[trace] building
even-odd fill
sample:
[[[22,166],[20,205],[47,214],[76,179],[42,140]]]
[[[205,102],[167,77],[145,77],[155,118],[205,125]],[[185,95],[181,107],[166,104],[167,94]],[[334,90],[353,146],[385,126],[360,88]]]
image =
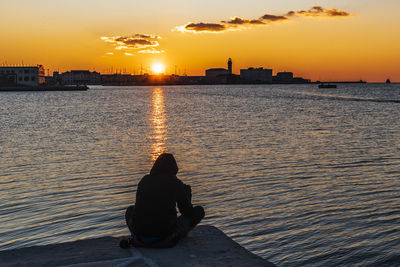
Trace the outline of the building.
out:
[[[101,75],[101,84],[104,85],[130,85],[143,84],[147,82],[148,80],[149,75],[137,75],[125,74],[121,74],[115,73],[117,74],[105,74]]]
[[[293,83],[293,73],[291,72],[278,72],[275,78],[275,82],[280,83]]]
[[[240,78],[245,81],[249,82],[260,83],[272,83],[273,80],[272,75],[272,69],[265,69],[261,67],[259,68],[251,68],[253,67],[246,69],[241,69],[240,72]]]
[[[0,86],[15,86],[16,84],[16,80],[15,75],[11,74],[13,75],[3,73],[3,75],[0,71]]]
[[[311,80],[310,79],[306,79],[301,77],[294,77],[293,79],[293,83],[300,84],[312,83],[311,82]]]
[[[95,72],[91,72],[88,70],[73,70],[59,74],[58,72],[54,72],[53,75],[54,80],[63,85],[96,85],[101,84],[101,77],[100,73],[93,71]]]
[[[229,58],[227,64],[228,69],[220,68],[215,68],[207,69],[205,73],[207,79],[214,79],[219,77],[228,75],[232,75],[232,62],[231,58]]]
[[[228,64],[227,62],[228,66],[228,73],[231,74],[232,74],[232,61],[230,57],[228,60]]]
[[[0,84],[10,86],[10,85],[17,86],[37,86],[45,83],[45,71],[43,65],[38,65],[36,66],[6,66],[0,67]]]
[[[229,71],[223,68],[213,68],[211,69],[207,69],[205,75],[206,73],[206,78],[217,78],[218,76],[227,75],[229,74]]]

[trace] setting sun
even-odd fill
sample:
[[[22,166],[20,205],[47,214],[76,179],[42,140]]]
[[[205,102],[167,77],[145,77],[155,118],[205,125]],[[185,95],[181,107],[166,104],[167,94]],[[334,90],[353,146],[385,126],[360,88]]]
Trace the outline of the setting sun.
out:
[[[152,67],[151,67],[154,74],[159,74],[164,73],[165,67],[163,63],[157,62],[153,64]]]

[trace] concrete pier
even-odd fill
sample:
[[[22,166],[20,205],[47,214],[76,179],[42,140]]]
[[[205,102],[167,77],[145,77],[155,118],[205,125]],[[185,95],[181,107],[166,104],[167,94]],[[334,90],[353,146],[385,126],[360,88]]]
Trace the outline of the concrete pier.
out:
[[[275,266],[275,265],[248,251],[231,239],[218,229],[212,226],[203,225],[197,227],[184,239],[175,247],[166,249],[131,248],[127,249],[120,249],[119,244],[120,238],[112,237],[105,237],[51,245],[38,246],[6,251],[0,251],[0,266],[58,266],[91,267],[98,266],[102,267],[111,266],[143,266],[152,267],[175,266],[179,267],[188,266],[255,266]]]

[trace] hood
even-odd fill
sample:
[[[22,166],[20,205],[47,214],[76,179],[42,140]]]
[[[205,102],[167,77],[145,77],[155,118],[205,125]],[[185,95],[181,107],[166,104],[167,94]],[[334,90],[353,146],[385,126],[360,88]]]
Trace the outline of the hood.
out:
[[[160,173],[176,175],[179,169],[177,165],[176,161],[173,155],[168,153],[162,153],[156,160],[150,172],[150,174],[155,174]]]

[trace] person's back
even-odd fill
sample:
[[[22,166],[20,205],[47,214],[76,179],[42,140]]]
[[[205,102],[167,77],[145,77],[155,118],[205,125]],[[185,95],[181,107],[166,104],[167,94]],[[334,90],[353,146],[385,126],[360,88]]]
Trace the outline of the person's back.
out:
[[[135,222],[135,227],[139,235],[148,236],[163,237],[169,233],[174,229],[177,219],[176,204],[178,201],[178,196],[183,195],[179,201],[185,205],[185,211],[181,211],[181,213],[191,215],[192,206],[189,199],[185,199],[183,183],[174,176],[167,176],[160,174],[153,174],[151,175],[147,175],[139,182],[136,198],[135,210],[137,219]]]
[[[178,167],[172,154],[162,154],[157,159],[149,175],[144,176],[138,185],[136,196],[136,205],[128,208],[126,214],[126,218],[128,226],[132,234],[143,246],[162,247],[174,245],[179,239],[184,237],[204,216],[204,211],[202,207],[198,206],[194,208],[191,203],[191,188],[177,178]],[[182,216],[177,218],[176,203]],[[172,236],[175,236],[171,240],[164,242],[160,242],[167,239]]]

